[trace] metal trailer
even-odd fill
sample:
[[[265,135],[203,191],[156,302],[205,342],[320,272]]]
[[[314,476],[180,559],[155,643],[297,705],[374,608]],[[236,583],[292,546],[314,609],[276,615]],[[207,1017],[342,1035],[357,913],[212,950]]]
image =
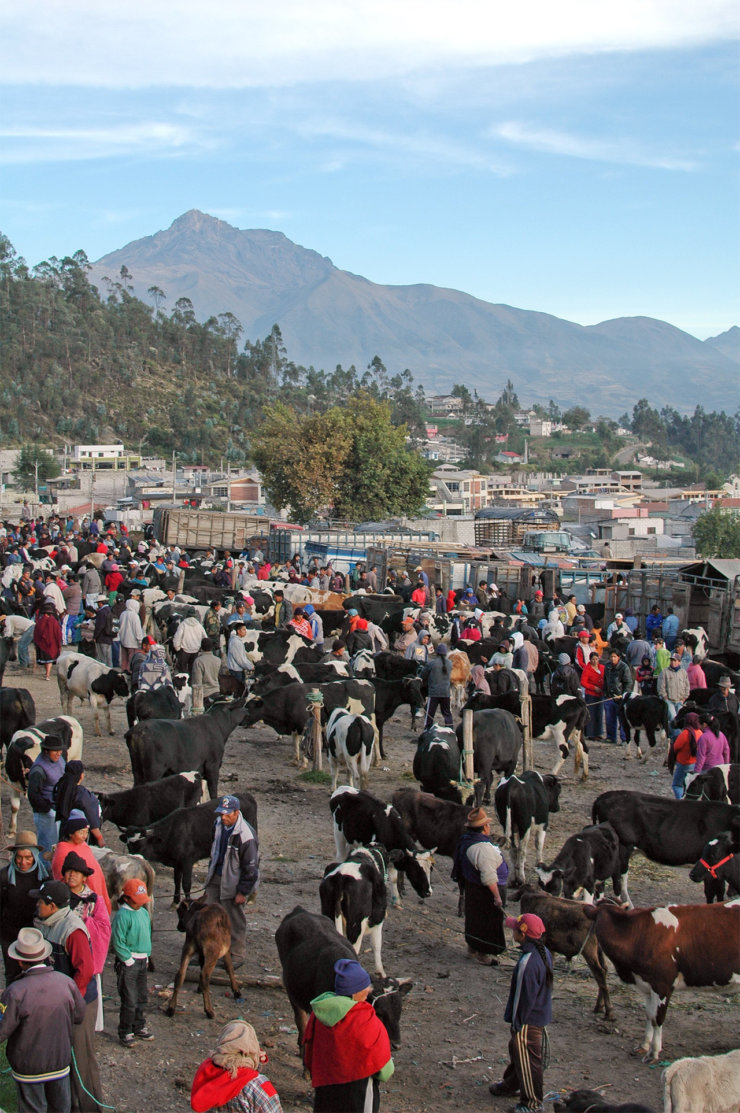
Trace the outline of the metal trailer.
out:
[[[212,549],[223,552],[226,548],[238,553],[251,545],[256,538],[265,536],[269,526],[269,520],[262,516],[239,513],[225,513],[186,509],[158,508],[154,510],[153,523],[154,534],[162,544],[176,544],[184,547],[191,552]]]

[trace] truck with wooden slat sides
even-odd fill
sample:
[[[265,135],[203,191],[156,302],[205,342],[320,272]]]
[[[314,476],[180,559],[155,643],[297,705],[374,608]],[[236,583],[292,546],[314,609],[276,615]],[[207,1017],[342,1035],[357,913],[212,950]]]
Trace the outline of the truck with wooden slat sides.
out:
[[[221,553],[226,549],[240,553],[245,546],[251,545],[255,539],[266,539],[269,534],[270,522],[266,516],[236,512],[213,512],[189,509],[156,508],[153,517],[153,533],[162,544],[179,546],[186,549],[191,553],[212,549]]]

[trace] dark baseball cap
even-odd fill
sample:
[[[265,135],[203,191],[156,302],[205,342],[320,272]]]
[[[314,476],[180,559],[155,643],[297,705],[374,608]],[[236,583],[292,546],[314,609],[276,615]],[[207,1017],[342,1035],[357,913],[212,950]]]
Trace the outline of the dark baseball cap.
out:
[[[59,908],[68,906],[70,902],[71,892],[67,884],[62,881],[50,880],[46,880],[39,889],[31,890],[29,894],[32,898],[43,900],[47,903],[53,903]]]
[[[218,806],[215,810],[215,814],[221,815],[240,810],[240,803],[238,798],[230,795],[220,797]]]

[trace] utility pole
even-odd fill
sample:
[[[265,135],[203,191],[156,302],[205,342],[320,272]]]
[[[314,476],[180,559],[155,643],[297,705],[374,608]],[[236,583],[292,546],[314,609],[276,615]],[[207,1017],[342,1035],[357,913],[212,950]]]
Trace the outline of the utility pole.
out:
[[[176,454],[173,449],[172,458],[172,486],[173,496],[173,507],[176,503]]]
[[[39,506],[38,475],[39,466],[38,457],[34,463],[34,467],[35,479],[34,483],[35,497],[35,509],[38,514],[39,510]]]
[[[93,456],[92,462],[92,466],[90,490],[90,520],[92,521],[94,514],[94,497],[95,475],[95,460]]]
[[[230,474],[231,470],[229,461],[227,464],[227,503],[226,508],[227,514],[231,512],[230,478]]]

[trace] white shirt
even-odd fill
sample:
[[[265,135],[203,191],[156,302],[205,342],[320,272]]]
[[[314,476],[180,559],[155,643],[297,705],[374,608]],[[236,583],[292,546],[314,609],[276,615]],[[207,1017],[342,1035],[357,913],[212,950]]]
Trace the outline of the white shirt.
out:
[[[4,633],[4,637],[9,638],[15,637],[23,633],[35,624],[34,620],[16,615],[9,615],[5,617]]]

